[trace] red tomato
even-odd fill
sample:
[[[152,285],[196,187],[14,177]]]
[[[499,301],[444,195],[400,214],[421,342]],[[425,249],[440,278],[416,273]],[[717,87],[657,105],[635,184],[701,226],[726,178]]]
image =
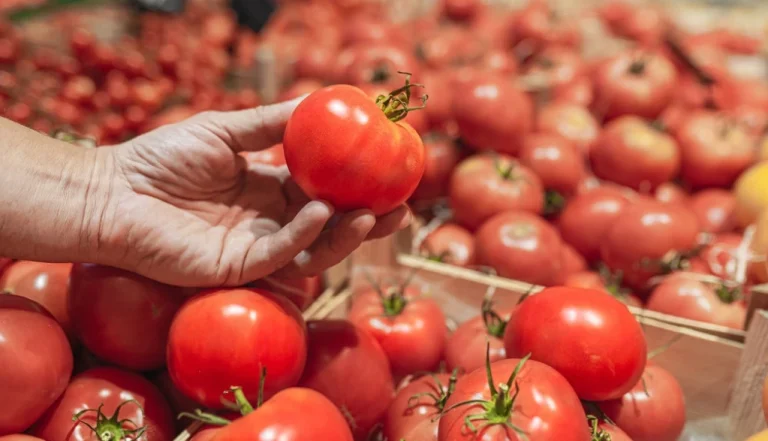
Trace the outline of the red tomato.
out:
[[[96,91],[96,85],[90,77],[82,76],[75,76],[69,79],[63,86],[61,93],[62,97],[70,101],[81,104],[86,104],[91,100]]]
[[[534,172],[511,157],[504,155],[478,154],[465,159],[456,168],[451,178],[449,194],[451,206],[454,211],[454,216],[459,223],[471,229],[476,229],[492,216],[505,211],[514,210],[523,210],[535,213],[542,213],[544,198],[544,190],[540,179]]]
[[[403,121],[411,126],[417,133],[422,134],[427,132],[429,128],[429,122],[426,113],[422,111],[417,111],[415,112],[409,112]],[[381,96],[385,96],[389,95],[389,90],[381,85],[379,84],[363,84],[359,88],[375,101]],[[421,109],[425,102],[413,95],[410,98],[410,107]]]
[[[441,359],[447,335],[446,320],[439,305],[433,300],[422,296],[418,289],[411,287],[388,286],[372,288],[357,295],[354,299],[348,315],[350,321],[375,337],[386,353],[395,376],[402,376],[422,372],[428,372],[437,368]]]
[[[690,199],[689,205],[694,213],[698,217],[700,227],[702,231],[712,233],[726,233],[734,230],[736,226],[734,214],[735,213],[736,201],[735,197],[730,191],[715,189],[708,189],[694,194]]]
[[[462,92],[453,98],[453,115],[458,125],[462,140],[474,149],[481,150],[492,150],[503,153],[514,154],[521,148],[524,135],[532,129],[534,114],[532,99],[509,80],[501,76],[487,75],[483,77],[478,75],[469,80],[460,80],[456,86]]]
[[[509,211],[496,215],[489,220],[476,232],[476,249],[479,263],[490,266],[496,270],[500,276],[525,281],[533,284],[550,285],[560,283],[562,276],[562,243],[556,229],[536,215],[520,211]]]
[[[607,124],[592,149],[590,156],[593,172],[600,178],[636,189],[653,188],[675,177],[680,169],[680,153],[677,145],[672,137],[655,129],[642,119],[634,116],[623,116]]]
[[[563,376],[550,367],[537,361],[529,360],[515,373],[523,361],[518,359],[507,359],[490,364],[489,370],[492,378],[488,378],[485,369],[478,369],[459,379],[454,392],[446,404],[446,410],[439,422],[439,441],[472,441],[476,440],[517,441],[521,439],[520,433],[524,433],[527,440],[532,441],[561,440],[588,441],[590,437],[585,415],[578,397]],[[469,400],[482,400],[482,403],[474,402],[460,405]],[[467,418],[471,418],[472,427],[467,424]],[[509,402],[514,395],[514,406]]]
[[[14,294],[34,300],[50,312],[59,323],[66,334],[72,338],[73,330],[67,305],[69,280],[72,264],[64,263],[36,263],[27,271],[11,286],[2,286],[2,290],[8,291]],[[13,267],[25,263],[18,261]]]
[[[416,46],[416,53],[429,69],[444,70],[467,65],[478,59],[483,53],[482,41],[465,26],[444,25],[419,40]]]
[[[737,260],[738,250],[744,238],[739,234],[727,233],[718,235],[700,251],[699,255],[689,260],[692,267],[688,270],[693,271],[698,267],[704,267],[703,273],[707,274],[711,274],[723,279],[730,280],[734,279],[737,265]]]
[[[424,172],[425,153],[422,141],[410,125],[395,121],[402,115],[391,106],[385,112],[359,89],[343,85],[324,88],[313,93],[299,104],[288,122],[283,141],[287,164],[294,179],[309,197],[327,200],[341,211],[368,208],[378,215],[392,211],[408,199],[415,190]],[[362,138],[370,141],[366,145],[359,144]]]
[[[620,281],[608,279],[596,272],[583,270],[569,274],[565,279],[564,286],[568,287],[588,289],[605,291],[613,296],[626,305],[638,307],[643,307],[642,301],[635,295],[625,292],[619,285]]]
[[[456,380],[447,374],[427,374],[411,382],[398,391],[388,410],[383,425],[382,432],[386,440],[405,440],[438,441],[438,422],[445,405],[452,391],[452,385]]]
[[[480,0],[442,0],[442,14],[453,20],[465,22],[469,21],[479,14],[483,10],[484,6],[483,2]]]
[[[323,279],[319,276],[312,276],[312,277],[289,279],[285,279],[270,277],[256,281],[253,286],[257,288],[262,288],[286,297],[302,311],[306,310],[320,295],[323,289]]]
[[[516,15],[512,31],[517,43],[530,46],[530,50],[537,52],[549,46],[557,46],[578,48],[581,42],[581,33],[576,21],[559,15],[548,7],[546,2],[530,2],[528,6]]]
[[[513,309],[495,310],[489,302],[484,302],[483,311],[480,315],[463,323],[455,330],[446,343],[445,356],[446,368],[450,370],[459,369],[460,373],[469,373],[484,366],[487,358],[494,362],[507,358],[503,340],[506,326]]]
[[[679,185],[672,182],[665,182],[656,187],[654,194],[654,198],[660,202],[675,204],[684,204],[688,202],[688,193]]]
[[[137,374],[113,368],[94,368],[74,377],[62,396],[33,427],[31,434],[50,441],[94,441],[106,438],[117,440],[131,437],[135,430],[143,427],[147,428],[143,436],[147,441],[171,441],[174,437],[174,422],[171,410],[158,390],[147,380]],[[97,409],[106,417],[114,416],[123,424],[117,425],[111,424],[107,421],[97,424]],[[87,410],[78,420],[74,421],[72,416]],[[99,434],[90,429],[87,424],[96,428]]]
[[[756,141],[743,126],[734,124],[722,115],[715,112],[701,111],[693,114],[683,121],[676,134],[682,158],[682,167],[681,174],[686,183],[695,188],[710,187],[730,187],[743,171],[747,169],[756,159],[755,145]]]
[[[287,299],[264,290],[239,288],[232,289],[209,290],[190,299],[183,305],[172,322],[168,343],[167,357],[169,374],[181,392],[210,408],[221,408],[221,397],[233,384],[242,387],[247,398],[255,401],[258,394],[261,368],[266,368],[268,372],[265,387],[266,397],[272,396],[278,391],[296,384],[300,378],[306,359],[306,333],[304,323],[297,308]]]
[[[343,83],[361,86],[365,84],[378,84],[390,91],[402,86],[402,75],[398,72],[410,72],[414,78],[419,79],[419,63],[408,51],[393,44],[378,44],[372,45],[360,44],[352,47],[354,55],[350,63],[343,73]]]
[[[173,415],[178,415],[184,412],[192,413],[197,409],[201,407],[200,404],[182,394],[173,383],[168,372],[164,370],[149,378],[162,394],[171,408]],[[185,419],[177,419],[176,424],[177,429],[182,430],[189,425],[189,421]]]
[[[653,119],[660,115],[672,99],[676,84],[676,74],[674,65],[666,58],[656,53],[640,50],[621,53],[601,63],[594,72],[595,94],[594,110],[600,115],[610,119],[625,115],[635,115],[641,117]]]
[[[432,258],[436,258],[443,262],[459,266],[467,267],[475,264],[475,242],[474,237],[469,231],[458,225],[450,223],[441,226],[436,229],[425,238],[422,247],[428,254]]]
[[[652,200],[643,200],[625,208],[605,233],[601,246],[601,256],[605,263],[614,271],[622,271],[625,283],[634,290],[645,290],[648,279],[664,271],[666,264],[664,260],[670,257],[670,253],[688,252],[696,246],[699,229],[696,217],[688,208],[665,204]],[[637,240],[628,240],[628,238],[637,238]]]
[[[599,401],[619,398],[633,388],[640,377],[645,366],[647,351],[644,335],[641,327],[623,303],[599,290],[559,287],[546,289],[527,298],[517,307],[511,316],[505,332],[505,347],[509,357],[518,357],[522,354],[531,354],[531,358],[553,367],[567,379],[582,400]]]
[[[567,139],[556,134],[544,133],[535,133],[526,136],[520,155],[520,162],[531,169],[541,180],[545,188],[556,191],[564,195],[570,195],[575,193],[577,187],[587,174],[583,158],[575,146]]]
[[[172,319],[182,302],[181,292],[177,289],[120,269],[88,264],[78,264],[72,267],[69,290],[68,307],[75,333],[84,346],[100,358],[116,365],[135,370],[150,370],[162,367],[165,363],[165,351],[168,334]]]
[[[599,403],[599,407],[634,441],[676,441],[682,433],[686,419],[683,392],[678,382],[669,372],[657,365],[649,362],[645,369],[642,380],[638,381],[634,388],[619,399]]]
[[[586,261],[573,247],[566,243],[562,243],[562,267],[565,276],[587,270],[587,265]]]
[[[416,200],[429,200],[439,198],[447,195],[451,175],[454,169],[461,159],[461,153],[454,143],[447,139],[443,138],[430,139],[428,138],[424,140],[425,154],[425,167],[424,174],[419,184],[412,197]]]
[[[318,391],[328,398],[345,413],[357,440],[365,440],[374,426],[382,420],[394,395],[394,386],[386,354],[373,336],[347,321],[337,320],[325,320],[308,322],[308,345],[309,349],[306,367],[300,385]]]
[[[32,425],[55,400],[59,397],[66,387],[73,368],[72,350],[65,334],[50,314],[41,306],[35,302],[23,297],[8,294],[0,296],[0,366],[0,388],[3,392],[3,398],[0,402],[0,435],[12,434],[24,431]]]
[[[581,105],[562,101],[557,101],[546,105],[537,114],[536,129],[541,132],[558,134],[571,141],[578,147],[579,152],[583,155],[588,155],[598,136],[601,126],[587,108]]]
[[[241,152],[240,155],[244,157],[249,164],[253,164],[253,163],[270,165],[278,167],[286,164],[285,156],[282,144],[277,144],[264,150],[252,152]]]
[[[598,425],[597,430],[595,433],[598,437],[592,439],[607,439],[606,436],[610,436],[610,441],[633,441],[626,433],[617,426],[611,423],[601,421]],[[599,438],[601,436],[604,438]]]
[[[36,271],[41,267],[44,266],[44,263],[31,261],[18,261],[13,263],[5,269],[0,277],[0,291],[4,291],[13,292],[18,284],[20,280],[24,279],[27,275]]]
[[[0,437],[0,441],[46,441],[39,438],[28,435],[20,434],[11,434],[13,435],[1,436]]]
[[[331,69],[337,55],[337,49],[322,43],[315,42],[309,44],[300,51],[298,57],[294,65],[294,74],[297,79],[306,78],[321,80],[330,79],[332,74]]]
[[[598,14],[613,34],[633,40],[646,47],[654,47],[661,42],[669,25],[665,12],[654,5],[637,5],[621,0],[606,3],[598,9]]]
[[[567,203],[559,218],[559,229],[564,241],[574,247],[575,250],[589,261],[596,261],[600,256],[600,245],[604,236],[615,220],[630,203],[630,199],[627,192],[611,187],[601,187],[586,193],[577,195]]]
[[[452,80],[448,71],[425,71],[422,77],[422,83],[425,85],[424,90],[431,91],[442,91],[439,93],[429,95],[428,106],[423,110],[427,117],[428,122],[433,129],[439,130],[443,129],[451,122],[453,117],[452,112],[452,95],[451,84]]]

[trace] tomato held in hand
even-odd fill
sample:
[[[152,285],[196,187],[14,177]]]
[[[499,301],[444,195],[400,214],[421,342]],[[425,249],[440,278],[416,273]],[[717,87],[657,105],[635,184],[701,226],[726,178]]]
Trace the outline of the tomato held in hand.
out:
[[[50,405],[59,397],[66,387],[73,368],[72,350],[62,329],[45,309],[34,301],[18,296],[6,294],[0,296],[0,368],[0,388],[3,398],[0,402],[0,435],[11,434],[24,431],[37,420]]]
[[[555,191],[563,195],[570,195],[576,192],[577,187],[587,174],[583,158],[574,145],[568,140],[556,134],[542,133],[536,133],[526,136],[520,155],[520,162],[531,169],[541,180],[543,185],[546,189]]]
[[[536,129],[541,132],[558,134],[574,143],[581,154],[585,156],[589,154],[598,136],[600,129],[600,125],[586,107],[578,104],[562,101],[558,101],[545,105],[538,113],[536,123]]]
[[[466,267],[471,266],[475,264],[475,240],[473,235],[461,226],[450,223],[441,226],[436,229],[426,237],[422,245],[422,249],[427,253],[428,257],[449,264]]]
[[[733,231],[736,225],[734,213],[736,206],[736,200],[734,195],[730,191],[717,189],[707,189],[694,194],[690,199],[689,205],[694,213],[698,218],[701,231],[712,233],[724,233]]]
[[[15,281],[4,286],[0,286],[0,290],[6,291],[35,301],[41,305],[54,316],[70,339],[74,336],[67,305],[69,280],[72,264],[66,263],[51,263],[27,262],[33,265],[28,266],[28,270]],[[11,268],[19,268],[26,262],[17,262]]]
[[[152,370],[164,366],[167,338],[172,319],[183,301],[180,290],[120,269],[88,264],[77,264],[72,269],[69,290],[69,312],[77,337],[93,354],[106,361],[133,370]]]
[[[386,354],[373,336],[347,321],[337,320],[324,320],[308,322],[308,351],[307,365],[299,385],[318,391],[328,398],[345,414],[357,440],[365,440],[374,426],[382,420],[394,395],[394,386],[389,364]]]
[[[456,374],[453,375],[443,374],[428,374],[414,380],[398,391],[388,410],[383,425],[382,431],[386,440],[405,440],[438,441],[438,420],[455,386]]]
[[[287,299],[264,290],[254,289],[222,289],[206,291],[187,301],[178,312],[172,323],[168,340],[167,360],[169,373],[174,383],[182,393],[211,408],[222,408],[221,397],[233,384],[242,387],[247,398],[255,401],[258,394],[261,368],[266,368],[269,373],[265,386],[265,393],[268,398],[278,391],[296,384],[300,378],[306,359],[306,333],[304,323],[297,308]]]
[[[492,362],[507,358],[503,340],[507,323],[513,309],[495,310],[490,302],[484,301],[481,315],[462,323],[451,335],[446,343],[445,358],[447,370],[459,369],[459,373],[469,373],[484,366],[487,358]]]
[[[647,351],[644,335],[641,327],[623,303],[599,290],[559,287],[546,289],[527,298],[517,307],[511,316],[505,332],[505,347],[509,357],[518,357],[522,354],[531,354],[531,358],[551,366],[566,378],[581,399],[593,401],[616,399],[631,390],[641,375],[645,366]]]
[[[377,104],[359,89],[346,85],[326,87],[311,94],[299,104],[288,122],[283,141],[286,161],[293,178],[309,197],[328,201],[341,211],[368,208],[378,215],[392,211],[408,199],[415,190],[424,172],[425,153],[422,141],[410,125],[399,122],[409,111],[401,105],[410,100],[410,85],[406,84],[403,92],[398,91]]]
[[[447,195],[451,175],[454,169],[461,159],[461,153],[454,143],[447,139],[436,138],[432,139],[425,139],[424,144],[426,156],[425,157],[425,168],[423,176],[419,184],[412,197],[415,200],[433,200]],[[432,103],[430,100],[430,108]]]
[[[137,374],[113,368],[94,368],[73,378],[61,397],[34,426],[30,433],[50,441],[95,441],[107,439],[118,440],[131,438],[144,428],[143,440],[150,441],[171,441],[174,437],[174,422],[171,410],[158,390],[147,380]],[[120,424],[101,418],[114,416]],[[97,430],[98,434],[92,430],[89,425]],[[77,419],[73,421],[75,414]]]

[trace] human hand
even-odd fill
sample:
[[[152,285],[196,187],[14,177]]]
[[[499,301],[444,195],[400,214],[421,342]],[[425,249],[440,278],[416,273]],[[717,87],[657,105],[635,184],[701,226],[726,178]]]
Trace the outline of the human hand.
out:
[[[287,168],[248,163],[237,153],[265,149],[281,141],[286,122],[300,100],[235,112],[205,112],[180,123],[162,127],[118,146],[97,149],[97,165],[110,177],[99,181],[107,200],[91,227],[98,252],[95,258],[97,262],[127,269],[163,282],[183,286],[240,285],[273,274],[280,277],[295,277],[316,274],[341,261],[367,239],[383,237],[407,226],[412,216],[405,205],[378,219],[368,210],[359,210],[334,216],[333,208],[328,203],[309,200],[291,179]]]

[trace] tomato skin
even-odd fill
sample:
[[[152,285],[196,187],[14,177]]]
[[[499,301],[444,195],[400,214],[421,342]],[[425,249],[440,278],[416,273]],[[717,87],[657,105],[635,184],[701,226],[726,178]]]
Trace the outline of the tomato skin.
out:
[[[438,435],[438,418],[441,412],[432,398],[427,396],[418,396],[418,400],[412,398],[420,394],[430,393],[439,398],[445,392],[450,380],[450,374],[436,374],[434,375],[425,375],[411,382],[397,392],[394,399],[390,405],[383,423],[383,434],[386,440],[408,440],[437,441]]]
[[[207,407],[216,409],[222,407],[220,396],[233,385],[241,386],[247,398],[255,402],[257,398],[261,368],[267,368],[268,374],[265,385],[265,396],[269,397],[278,391],[297,384],[305,364],[306,356],[306,329],[299,311],[288,299],[265,290],[240,288],[234,289],[208,290],[188,300],[178,312],[172,323],[168,340],[167,358],[169,374],[179,390]]]
[[[407,200],[415,190],[424,172],[425,153],[421,139],[408,123],[391,123],[370,97],[355,87],[342,85],[323,88],[311,94],[300,103],[288,121],[283,143],[288,168],[297,184],[312,198],[327,200],[342,212],[366,207],[378,215],[392,211]]]
[[[508,211],[492,217],[476,232],[476,246],[479,263],[493,267],[500,276],[547,286],[559,283],[562,276],[562,242],[556,230],[541,218],[535,215],[520,211]]]
[[[446,366],[449,371],[458,368],[461,373],[468,373],[485,366],[487,348],[491,363],[507,358],[503,340],[503,336],[495,336],[490,333],[485,324],[482,315],[473,318],[463,323],[450,335],[446,344],[445,355]],[[496,311],[502,319],[507,320],[512,313],[512,309]]]
[[[42,262],[26,261],[19,261],[11,263],[7,268],[6,267],[0,276],[0,290],[11,292],[15,290],[20,280],[21,280],[28,274],[33,272],[44,265]]]
[[[598,403],[599,408],[626,433],[634,441],[676,441],[683,431],[686,419],[683,392],[678,382],[672,374],[656,364],[649,362],[644,371],[642,380],[637,382],[635,386],[620,399]]]
[[[553,367],[567,379],[582,400],[599,401],[618,398],[632,389],[645,368],[647,347],[642,329],[625,305],[606,293],[599,290],[558,287],[546,289],[527,298],[517,307],[510,318],[505,334],[505,346],[508,356],[515,357],[531,353],[531,358]]]
[[[656,187],[654,194],[654,198],[659,201],[664,203],[681,204],[687,204],[690,195],[679,185],[672,182],[665,182]]]
[[[0,436],[0,441],[46,441],[39,438],[29,435],[19,434],[10,434],[12,435]]]
[[[717,189],[707,189],[693,195],[690,199],[689,205],[697,217],[702,231],[712,233],[724,233],[733,231],[736,225],[734,213],[736,208],[736,200],[734,195],[729,191]]]
[[[442,256],[443,262],[459,266],[467,267],[475,264],[475,240],[473,235],[469,231],[458,225],[450,223],[441,226],[436,229],[425,238],[422,247],[431,256]]]
[[[390,91],[402,87],[402,75],[397,72],[409,72],[417,82],[420,78],[420,65],[410,53],[397,45],[387,43],[371,44],[362,43],[351,47],[353,54],[351,61],[343,73],[343,83],[359,86],[367,84],[378,84]]]
[[[544,190],[540,179],[534,172],[511,157],[504,155],[479,154],[467,158],[457,166],[451,178],[449,196],[457,222],[470,229],[476,229],[491,217],[504,211],[515,210],[523,210],[538,214],[542,212],[544,200]],[[509,176],[505,175],[505,170],[509,170]]]
[[[677,145],[672,137],[656,130],[643,120],[634,116],[623,116],[607,124],[592,149],[590,159],[595,176],[635,189],[648,185],[653,189],[676,176],[680,168],[680,153]]]
[[[350,422],[356,440],[365,440],[375,425],[381,421],[394,395],[394,385],[388,359],[381,346],[373,336],[346,320],[308,321],[308,345],[309,349],[307,363],[300,385],[320,392],[332,401],[336,406],[345,410],[351,418]],[[359,375],[363,371],[367,375]]]
[[[586,261],[573,247],[566,243],[563,243],[561,256],[562,262],[562,267],[564,274],[566,277],[571,274],[588,270]]]
[[[597,139],[600,129],[600,125],[585,106],[563,101],[557,101],[544,106],[538,113],[536,123],[536,129],[541,132],[558,134],[571,141],[575,144],[582,155],[588,155]]]
[[[11,294],[0,295],[0,345],[0,388],[3,392],[3,400],[0,400],[0,436],[26,431],[61,394],[67,386],[73,367],[72,351],[66,336],[61,328],[51,315],[39,304],[29,299]]]
[[[70,272],[73,264],[63,263],[36,263],[33,267],[10,286],[2,286],[0,289],[9,291],[17,295],[28,298],[40,304],[53,315],[67,335],[72,339],[73,331],[67,306],[67,295]],[[17,262],[14,266],[21,264],[24,262]]]
[[[581,42],[581,34],[576,22],[554,14],[545,2],[531,2],[528,6],[516,15],[513,32],[516,41],[530,44],[534,53],[549,46],[566,47],[572,47],[577,48]]]
[[[557,191],[565,195],[573,194],[581,181],[587,174],[583,158],[572,143],[567,139],[555,134],[541,133],[533,133],[525,138],[520,155],[520,162],[528,167],[539,176],[545,188]]]
[[[110,267],[88,264],[77,264],[72,267],[68,296],[68,309],[76,336],[93,354],[106,361],[133,370],[152,370],[162,367],[165,362],[165,350],[170,324],[183,299],[179,290],[126,271]]]
[[[618,426],[608,423],[604,421],[601,421],[598,426],[602,431],[610,436],[611,441],[634,441],[622,430]]]
[[[448,412],[442,416],[439,422],[438,441],[518,441],[524,439],[531,441],[562,440],[573,441],[587,441],[591,439],[586,422],[586,417],[577,396],[564,377],[550,367],[533,360],[527,360],[517,376],[520,392],[515,403],[510,422],[524,431],[527,437],[523,438],[512,429],[502,425],[488,425],[482,428],[475,434],[465,427],[464,420],[466,416],[482,413],[482,408],[478,405],[467,405]],[[462,377],[458,381],[454,392],[446,404],[446,408],[463,401],[481,398],[487,400],[491,396],[485,369],[478,369]],[[498,383],[506,381],[521,360],[512,358],[491,363],[492,378]],[[529,416],[536,415],[536,419]]]
[[[454,169],[461,159],[461,153],[454,143],[446,139],[428,139],[424,141],[425,153],[425,168],[424,173],[412,197],[415,200],[429,200],[438,198],[447,195],[451,175]]]
[[[319,276],[313,276],[311,277],[290,279],[286,279],[271,277],[254,282],[253,287],[265,289],[272,292],[286,297],[302,311],[306,310],[322,293],[323,287],[323,279]]]
[[[50,441],[98,441],[98,436],[85,425],[72,420],[74,414],[85,409],[96,409],[103,404],[102,412],[110,417],[119,405],[127,400],[134,399],[139,402],[141,408],[132,403],[126,404],[121,410],[119,418],[131,420],[137,427],[148,426],[144,436],[147,441],[171,441],[174,437],[174,421],[170,408],[158,390],[147,380],[137,374],[118,369],[105,367],[92,369],[74,377],[60,398],[33,427],[30,433]],[[97,416],[93,411],[82,416],[82,421],[95,426]],[[124,423],[123,428],[132,429],[132,425]]]

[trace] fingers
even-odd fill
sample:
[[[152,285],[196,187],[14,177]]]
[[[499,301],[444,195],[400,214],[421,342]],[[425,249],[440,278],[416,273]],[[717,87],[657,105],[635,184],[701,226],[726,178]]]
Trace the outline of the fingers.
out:
[[[405,228],[411,223],[412,217],[410,209],[405,205],[401,205],[400,207],[378,219],[374,228],[369,233],[366,239],[369,240],[385,237]]]

